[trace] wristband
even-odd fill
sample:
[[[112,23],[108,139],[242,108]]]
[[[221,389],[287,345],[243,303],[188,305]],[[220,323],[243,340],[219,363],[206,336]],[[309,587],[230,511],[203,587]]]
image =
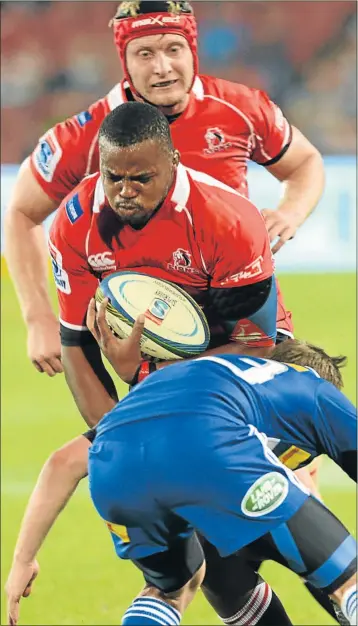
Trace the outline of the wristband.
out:
[[[140,365],[137,369],[135,374],[131,382],[130,381],[130,386],[131,388],[142,381],[148,376],[155,371],[157,370],[155,362],[143,360]]]

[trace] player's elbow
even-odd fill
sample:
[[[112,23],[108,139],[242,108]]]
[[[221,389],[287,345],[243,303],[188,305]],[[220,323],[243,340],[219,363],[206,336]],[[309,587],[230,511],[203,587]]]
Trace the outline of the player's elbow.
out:
[[[46,464],[49,472],[72,479],[74,482],[78,482],[88,474],[88,450],[90,443],[85,437],[81,436],[52,453]]]

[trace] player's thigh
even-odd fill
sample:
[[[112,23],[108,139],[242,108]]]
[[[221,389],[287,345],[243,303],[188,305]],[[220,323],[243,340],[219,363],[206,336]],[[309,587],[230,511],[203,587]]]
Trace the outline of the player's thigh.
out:
[[[133,560],[134,564],[141,570],[147,584],[158,589],[163,593],[168,594],[184,588],[187,583],[194,578],[204,562],[204,554],[201,545],[196,535],[193,531],[189,536],[183,537],[174,537],[162,551],[147,557]]]
[[[356,572],[357,564],[357,543],[344,526],[322,503],[313,497],[309,497],[298,511],[288,520],[280,525],[266,536],[251,546],[252,553],[264,559],[272,559],[284,564],[317,587],[330,594],[338,588]]]
[[[259,565],[250,561],[251,555],[245,547],[237,553],[224,558],[220,556],[218,550],[203,537],[199,534],[199,539],[203,549],[206,563],[206,571],[204,580],[202,585],[206,596],[210,601],[211,597],[230,598],[234,592],[236,597],[243,597],[255,588],[258,580],[258,575],[256,570]]]
[[[210,543],[214,545],[222,556],[228,556],[270,531],[283,521],[289,519],[300,507],[308,496],[308,492],[296,479],[291,471],[287,470],[267,446],[266,439],[253,427],[238,423],[234,428],[228,423],[226,428],[220,428],[215,437],[208,427],[207,436],[196,442],[195,450],[186,455],[186,468],[191,470],[185,493],[186,497],[179,503],[173,501],[173,511],[188,521]],[[191,457],[194,453],[199,457],[201,466],[196,465]]]

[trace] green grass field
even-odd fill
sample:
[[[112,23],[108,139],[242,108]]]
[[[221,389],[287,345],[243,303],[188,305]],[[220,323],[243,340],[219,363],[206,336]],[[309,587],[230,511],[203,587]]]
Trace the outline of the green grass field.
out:
[[[2,282],[2,452],[1,456],[2,506],[2,589],[10,566],[13,548],[26,502],[42,464],[55,448],[83,431],[84,426],[62,376],[51,379],[37,373],[26,357],[25,332],[10,280],[5,276]],[[130,563],[121,562],[116,558],[109,535],[90,504],[86,483],[82,484],[50,535],[39,555],[41,571],[32,596],[22,603],[20,624],[37,625],[107,625],[120,623],[121,616],[141,586],[141,576]],[[287,306],[293,311],[297,335],[322,345],[328,352],[348,355],[349,364],[345,371],[345,393],[355,402],[356,382],[356,310],[355,275],[283,275],[281,283]],[[281,598],[295,625],[326,625],[335,623],[310,597],[297,577],[276,564],[266,564],[263,573]],[[326,502],[353,533],[356,527],[356,505],[354,484],[329,463],[325,463],[321,484]],[[185,615],[183,624],[220,624],[218,618],[200,593]],[[6,624],[5,606],[2,601],[2,624]]]

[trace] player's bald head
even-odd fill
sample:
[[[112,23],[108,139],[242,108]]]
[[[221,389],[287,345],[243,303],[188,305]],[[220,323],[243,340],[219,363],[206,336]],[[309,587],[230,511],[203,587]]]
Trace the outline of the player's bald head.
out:
[[[149,140],[153,141],[160,144],[161,148],[171,154],[174,149],[171,137],[169,124],[166,117],[157,108],[145,103],[133,102],[129,102],[121,105],[114,109],[104,120],[100,128],[99,135],[99,144],[101,156],[109,148],[126,148],[131,146],[135,146]]]

